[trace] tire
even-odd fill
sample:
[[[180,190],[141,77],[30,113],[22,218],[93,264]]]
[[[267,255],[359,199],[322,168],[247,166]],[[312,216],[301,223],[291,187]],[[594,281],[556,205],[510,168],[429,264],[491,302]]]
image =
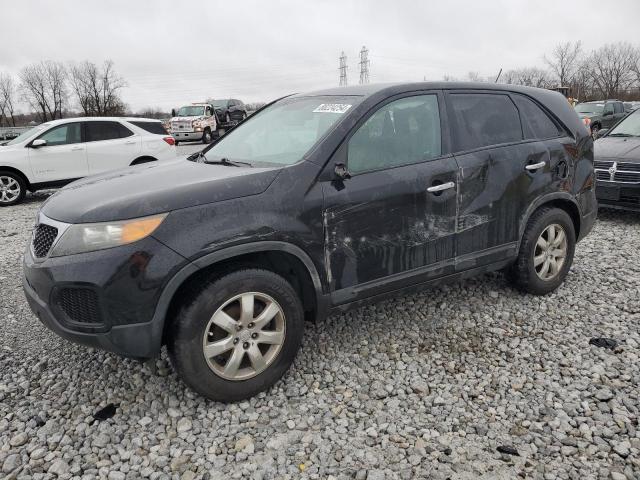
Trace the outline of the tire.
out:
[[[510,271],[510,276],[518,288],[522,291],[536,295],[545,295],[557,289],[565,279],[572,264],[576,242],[574,225],[572,220],[565,210],[553,207],[542,207],[533,213],[527,225],[521,242],[518,256]],[[539,240],[545,241],[552,237],[551,242],[545,242],[552,244],[547,255]],[[549,266],[546,272],[545,265],[548,261]],[[562,236],[565,240],[559,240]],[[563,257],[557,253],[563,253]],[[552,231],[556,233],[551,236]]]
[[[269,388],[281,378],[291,365],[301,345],[304,325],[304,314],[300,299],[291,285],[282,277],[272,272],[258,269],[244,269],[227,274],[193,290],[179,310],[170,327],[167,344],[171,362],[181,378],[190,388],[209,399],[224,402],[233,402],[249,398]],[[261,313],[268,312],[267,319],[271,314],[276,311],[272,319],[259,326]],[[243,305],[250,305],[256,315],[250,314],[242,315]],[[207,345],[213,354],[215,350],[219,355],[206,358],[205,351]],[[257,349],[265,365],[253,361]],[[245,301],[250,291],[254,300]],[[270,339],[267,343],[260,342],[259,338]],[[239,323],[243,326],[238,330]]]
[[[227,114],[226,112],[225,117],[225,124],[229,124],[231,122],[231,118],[228,112]]]
[[[180,142],[176,140],[174,142],[175,147],[176,146],[178,146]]]
[[[212,135],[210,129],[208,128],[206,128],[203,133],[202,139],[202,143],[204,144],[208,144],[211,143],[212,139]]]
[[[26,183],[23,177],[20,175],[10,171],[0,171],[0,207],[5,207],[15,205],[22,202],[26,194]]]
[[[591,128],[591,133],[592,137],[596,137],[600,129],[601,128],[599,124],[594,124]]]

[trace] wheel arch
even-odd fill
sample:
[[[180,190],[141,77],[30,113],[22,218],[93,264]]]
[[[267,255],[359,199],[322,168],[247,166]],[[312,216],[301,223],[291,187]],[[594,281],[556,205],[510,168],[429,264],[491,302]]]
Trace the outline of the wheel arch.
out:
[[[28,178],[26,174],[17,168],[8,166],[0,165],[0,171],[4,171],[13,173],[20,176],[23,180],[25,183],[27,190],[31,191],[30,188],[31,190],[32,185]]]
[[[138,157],[131,162],[130,165],[131,166],[157,161],[157,158],[148,155],[145,155]]]
[[[154,316],[154,331],[158,333],[162,344],[166,343],[166,334],[184,297],[200,283],[241,268],[261,268],[272,271],[282,276],[289,281],[301,297],[306,318],[316,321],[324,317],[328,311],[328,302],[323,292],[321,280],[313,261],[301,248],[286,242],[266,241],[239,245],[214,252],[198,258],[175,274],[165,287],[158,302]]]
[[[563,192],[552,193],[538,199],[529,206],[521,222],[519,232],[520,242],[530,218],[535,211],[542,207],[554,206],[567,212],[572,220],[574,226],[576,239],[580,238],[581,218],[581,214],[580,209],[576,201],[570,194]]]

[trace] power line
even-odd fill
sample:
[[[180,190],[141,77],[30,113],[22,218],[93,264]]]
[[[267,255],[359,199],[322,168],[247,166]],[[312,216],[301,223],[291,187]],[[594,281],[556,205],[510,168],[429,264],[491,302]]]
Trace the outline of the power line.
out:
[[[347,68],[346,61],[347,63],[347,58],[343,50],[340,57],[339,58],[339,69],[340,73],[339,86],[347,86]]]
[[[360,63],[359,61],[360,69],[360,75],[359,84],[369,84],[369,68],[370,62],[368,56],[369,51],[364,45],[360,52]]]

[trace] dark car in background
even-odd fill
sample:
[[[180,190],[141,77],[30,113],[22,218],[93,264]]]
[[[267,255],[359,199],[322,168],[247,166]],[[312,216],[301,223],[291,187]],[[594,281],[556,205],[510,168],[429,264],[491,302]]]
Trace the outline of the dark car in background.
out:
[[[596,136],[601,128],[610,128],[627,114],[623,102],[616,100],[607,100],[605,101],[597,101],[580,103],[574,107],[577,114],[591,130],[592,134]]]
[[[640,211],[640,110],[636,110],[630,114],[612,129],[605,132],[594,144],[596,181],[597,183],[596,194],[600,205],[611,208]]]
[[[247,116],[247,111],[243,102],[236,99],[217,99],[210,102],[212,103],[219,123],[224,125],[244,120]]]
[[[426,83],[363,85],[293,95],[270,104],[187,161],[149,164],[76,182],[48,199],[39,211],[33,237],[24,256],[24,289],[32,310],[45,325],[66,339],[131,357],[152,359],[166,343],[173,366],[187,385],[211,399],[235,402],[269,388],[287,371],[301,345],[305,320],[315,320],[385,298],[496,270],[508,269],[510,280],[524,292],[542,296],[560,287],[572,264],[576,243],[591,231],[597,212],[593,175],[593,139],[561,94],[543,89],[480,83]]]

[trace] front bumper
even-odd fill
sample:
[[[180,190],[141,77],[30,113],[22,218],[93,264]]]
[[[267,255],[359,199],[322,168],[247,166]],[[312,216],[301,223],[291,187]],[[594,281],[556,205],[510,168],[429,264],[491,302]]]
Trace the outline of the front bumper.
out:
[[[640,211],[640,184],[612,182],[597,181],[596,186],[596,195],[599,205],[602,207],[625,210]]]
[[[43,324],[60,336],[73,342],[113,352],[123,356],[137,358],[152,358],[159,352],[162,340],[163,320],[155,317],[155,310],[165,284],[186,260],[153,238],[149,237],[130,245],[88,253],[44,259],[34,259],[29,247],[25,253],[23,267],[23,288],[30,307]],[[85,298],[79,292],[91,292],[90,296]]]
[[[201,140],[203,137],[203,132],[202,131],[198,132],[171,132],[171,134],[176,141],[192,141]]]

